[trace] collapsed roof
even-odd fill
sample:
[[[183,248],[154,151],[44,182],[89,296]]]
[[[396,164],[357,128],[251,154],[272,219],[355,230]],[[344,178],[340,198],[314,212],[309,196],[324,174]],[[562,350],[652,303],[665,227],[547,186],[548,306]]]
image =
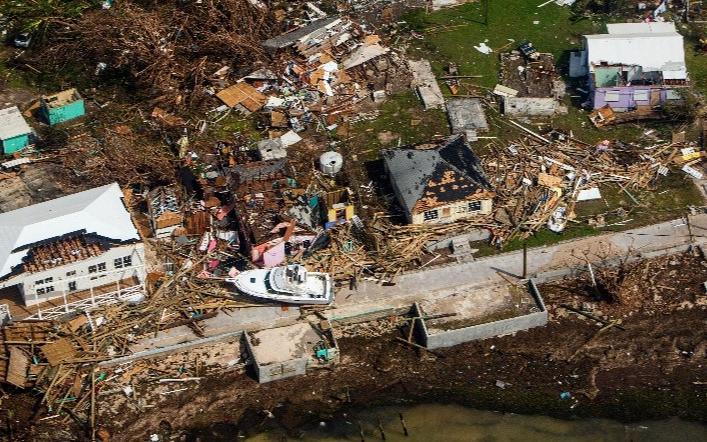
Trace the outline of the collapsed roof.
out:
[[[140,238],[129,213],[123,204],[123,195],[118,184],[111,184],[16,210],[0,214],[0,278],[6,277],[27,257],[31,247],[45,241],[82,231],[88,234],[92,234],[121,243],[138,242]]]
[[[487,195],[492,189],[483,172],[476,156],[463,136],[459,135],[445,138],[441,143],[420,143],[393,149],[383,150],[383,157],[395,187],[398,191],[401,205],[409,213],[416,213],[415,206],[423,199],[427,200],[426,208],[463,200],[477,194]]]

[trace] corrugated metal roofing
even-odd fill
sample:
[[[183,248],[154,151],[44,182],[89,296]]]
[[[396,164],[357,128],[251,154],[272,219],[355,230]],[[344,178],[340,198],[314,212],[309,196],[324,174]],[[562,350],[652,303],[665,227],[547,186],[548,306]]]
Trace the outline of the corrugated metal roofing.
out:
[[[677,31],[674,23],[670,22],[641,22],[639,23],[625,23],[607,24],[607,29],[609,34],[626,34],[649,33],[676,33]]]
[[[15,266],[21,263],[28,251],[27,246],[52,238],[81,230],[116,241],[127,242],[139,240],[139,235],[122,200],[123,195],[118,184],[111,184],[16,210],[0,214],[0,278],[9,274]]]
[[[0,110],[0,139],[5,140],[30,133],[31,129],[23,117],[16,105],[12,107]]]
[[[675,32],[669,32],[652,33],[601,34],[585,36],[589,65],[599,65],[603,62],[610,64],[636,65],[642,67],[643,72],[667,71],[686,72],[685,57],[682,36]]]

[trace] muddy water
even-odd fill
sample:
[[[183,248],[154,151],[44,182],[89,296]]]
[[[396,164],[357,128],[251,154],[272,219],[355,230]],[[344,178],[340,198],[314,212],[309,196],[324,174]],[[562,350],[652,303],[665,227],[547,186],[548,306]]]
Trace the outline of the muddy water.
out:
[[[377,422],[379,417],[387,441],[462,442],[517,441],[521,442],[542,441],[582,442],[615,441],[649,442],[671,441],[707,441],[707,426],[676,419],[627,424],[601,419],[588,419],[565,421],[542,416],[529,416],[480,411],[459,406],[441,405],[422,405],[409,408],[401,407],[387,407],[351,413],[334,420],[308,426],[291,432],[286,440],[282,438],[283,433],[276,429],[246,440],[256,442],[291,440],[300,440],[322,442],[349,441],[361,441],[359,421],[362,427],[365,441],[382,441]],[[402,412],[410,436],[406,438],[397,412]]]

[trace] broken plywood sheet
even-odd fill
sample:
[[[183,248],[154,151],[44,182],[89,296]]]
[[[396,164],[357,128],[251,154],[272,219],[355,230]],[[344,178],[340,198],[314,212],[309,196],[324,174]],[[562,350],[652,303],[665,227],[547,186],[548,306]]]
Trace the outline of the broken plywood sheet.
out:
[[[438,84],[429,61],[425,60],[416,61],[408,60],[408,65],[413,77],[411,87],[415,88],[426,110],[427,109],[442,109],[445,103],[444,97]]]
[[[506,97],[514,97],[518,95],[519,91],[515,89],[499,84],[498,84],[494,87],[493,92],[494,94],[499,96]]]
[[[595,126],[596,127],[600,127],[607,124],[611,124],[616,118],[615,114],[612,108],[608,104],[593,111],[589,116],[590,119]]]
[[[77,352],[77,350],[73,344],[67,338],[62,338],[53,343],[44,345],[40,349],[51,366],[55,366],[74,357]]]
[[[250,112],[254,112],[259,110],[268,102],[268,98],[263,94],[245,82],[240,82],[217,93],[217,97],[230,107],[242,106]]]
[[[29,356],[19,348],[14,346],[10,348],[10,356],[6,378],[6,382],[21,388],[24,388],[27,381],[27,372],[29,365]]]
[[[538,184],[550,188],[555,188],[560,186],[564,178],[540,172],[538,176]]]

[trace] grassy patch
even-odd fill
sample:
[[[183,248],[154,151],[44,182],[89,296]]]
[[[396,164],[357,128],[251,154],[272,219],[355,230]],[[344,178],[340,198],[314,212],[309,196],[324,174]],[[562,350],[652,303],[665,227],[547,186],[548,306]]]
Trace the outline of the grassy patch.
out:
[[[604,185],[601,189],[602,199],[577,203],[575,207],[576,221],[568,223],[567,228],[560,234],[544,229],[539,230],[536,234],[524,240],[517,238],[505,243],[501,251],[506,252],[522,249],[524,241],[531,247],[545,246],[568,240],[610,232],[615,232],[632,229],[656,223],[672,220],[684,215],[690,206],[702,206],[706,203],[693,180],[683,173],[675,170],[657,182],[657,190],[641,191],[630,190],[631,197],[615,185]],[[604,215],[608,227],[596,228],[587,224],[587,220],[598,215]],[[499,252],[494,248],[485,244],[478,244],[474,247],[481,248],[477,256],[486,256]],[[616,213],[620,207],[625,214]],[[638,205],[632,200],[631,196],[637,201]]]
[[[27,88],[28,81],[23,73],[9,66],[8,64],[9,59],[12,55],[12,51],[7,48],[0,47],[0,86],[6,88]]]
[[[231,139],[234,133],[241,133],[248,137],[253,141],[258,141],[263,138],[261,134],[256,128],[254,119],[250,116],[243,116],[238,114],[234,111],[211,128],[211,132],[216,139]]]
[[[445,114],[440,110],[424,110],[414,92],[410,91],[398,95],[391,96],[381,105],[379,117],[373,120],[350,125],[348,145],[349,152],[358,154],[359,158],[365,161],[374,160],[380,157],[380,149],[425,141],[437,136],[449,135],[449,128]]]
[[[480,2],[466,4],[456,8],[446,9],[428,14],[423,10],[415,10],[405,17],[409,27],[424,35],[426,39],[413,42],[412,54],[429,58],[437,72],[441,74],[443,66],[448,62],[457,62],[461,75],[484,75],[476,81],[479,86],[491,88],[498,83],[499,62],[498,53],[516,49],[522,40],[530,40],[540,52],[552,53],[557,63],[567,63],[569,51],[581,49],[581,35],[598,32],[601,28],[601,23],[588,20],[572,22],[570,9],[552,4],[537,9],[538,3],[525,0],[506,0],[501,1],[489,1],[488,24],[484,24],[484,10]],[[483,54],[473,48],[483,42],[494,50],[492,54]]]

